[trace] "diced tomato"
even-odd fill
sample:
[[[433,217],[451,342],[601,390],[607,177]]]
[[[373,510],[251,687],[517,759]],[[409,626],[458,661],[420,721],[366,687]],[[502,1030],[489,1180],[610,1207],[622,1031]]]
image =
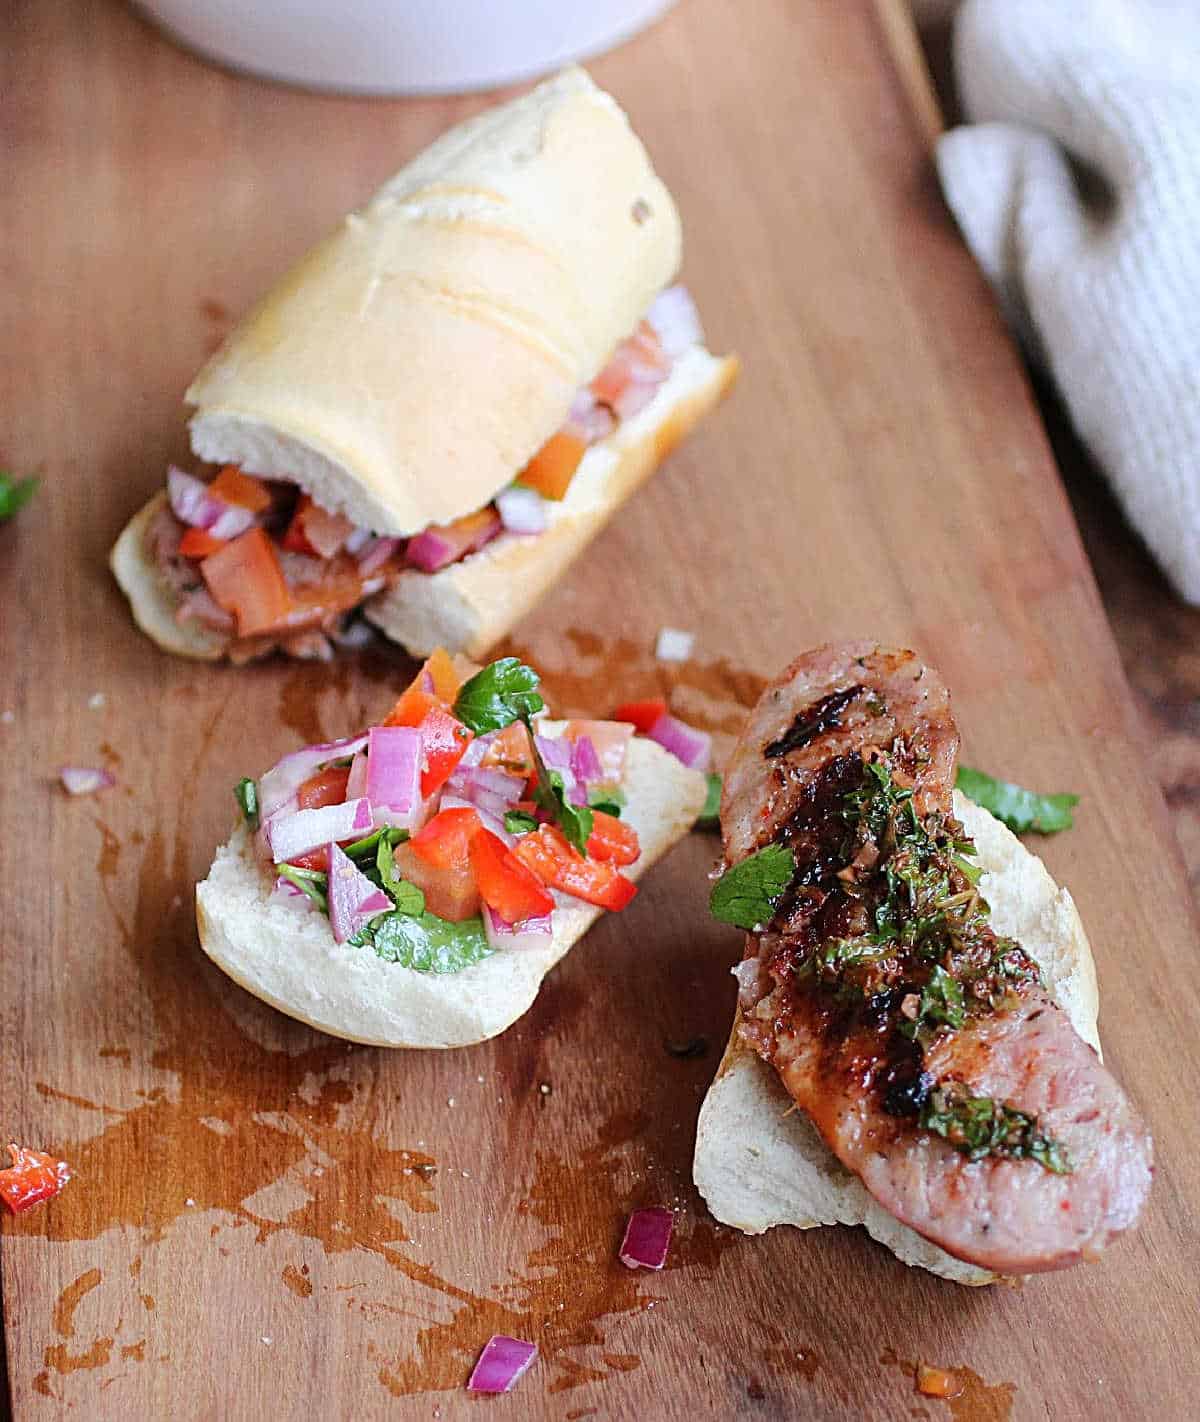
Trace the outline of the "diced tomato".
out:
[[[68,1165],[49,1154],[18,1146],[15,1142],[10,1142],[8,1147],[13,1165],[0,1171],[0,1196],[14,1215],[60,1193],[72,1176]]]
[[[548,499],[561,500],[565,495],[587,448],[586,442],[574,434],[562,429],[543,445],[519,474],[517,483],[535,490]]]
[[[281,546],[288,551],[314,556],[318,556],[317,551],[308,540],[305,531],[305,515],[312,506],[312,499],[306,494],[302,494],[298,500],[290,521],[281,541]]]
[[[272,496],[267,486],[258,478],[246,474],[235,465],[230,464],[223,467],[209,487],[210,494],[224,501],[247,509],[256,514],[263,512],[271,506]]]
[[[433,693],[448,705],[452,705],[462,684],[463,680],[455,666],[452,658],[444,648],[438,647],[431,653],[422,670],[431,682]]]
[[[555,826],[544,823],[537,831],[518,837],[512,853],[544,883],[572,896],[613,911],[625,908],[637,893],[637,887],[609,863],[586,859],[575,850]]]
[[[489,742],[480,763],[484,768],[505,770],[515,774],[530,775],[533,765],[527,730],[523,722],[517,721],[497,732]]]
[[[640,845],[636,831],[629,825],[617,818],[599,810],[593,810],[593,829],[587,843],[588,858],[610,862],[623,866],[633,864],[640,855]]]
[[[305,854],[293,857],[288,863],[298,868],[322,872],[327,872],[328,866],[328,850],[326,845]]]
[[[382,723],[385,726],[406,726],[417,727],[433,709],[444,709],[443,704],[430,692],[422,688],[419,677],[405,691]]]
[[[421,795],[425,800],[443,786],[461,760],[474,734],[470,730],[438,705],[434,705],[427,712],[419,726],[422,750]]]
[[[206,530],[195,527],[189,527],[180,539],[179,552],[184,556],[201,560],[223,548],[228,540],[215,537]]]
[[[632,723],[639,733],[647,734],[657,720],[667,712],[667,702],[660,697],[645,700],[629,702],[617,707],[614,713],[614,720]]]
[[[598,402],[613,407],[631,383],[654,384],[661,381],[669,371],[671,364],[653,327],[643,320],[634,333],[619,346],[608,363],[591,383],[590,389]]]
[[[200,563],[201,572],[210,593],[216,602],[236,618],[238,636],[244,637],[269,631],[285,618],[290,606],[289,592],[273,545],[263,529],[256,526],[235,538]]]
[[[319,771],[300,785],[297,794],[299,809],[319,808],[343,803],[346,798],[346,792],[350,771],[349,767],[328,766]]]
[[[415,854],[434,867],[443,868],[468,862],[470,841],[481,828],[479,817],[475,809],[456,807],[441,811],[410,839],[409,846]]]
[[[290,604],[286,619],[286,628],[291,631],[322,624],[332,615],[349,610],[362,601],[363,587],[361,578],[350,572],[336,572],[331,570],[318,582],[290,590]]]
[[[515,924],[530,918],[542,917],[552,912],[555,903],[541,881],[505,844],[498,836],[485,829],[480,829],[470,841],[470,860],[482,900],[508,924]]]
[[[407,843],[396,847],[393,852],[395,863],[403,876],[422,890],[425,895],[427,910],[436,915],[456,923],[479,913],[480,896],[470,856],[470,843],[481,827],[475,810],[456,808],[442,811]]]
[[[618,785],[623,779],[628,746],[633,734],[631,725],[620,720],[605,721],[574,719],[566,723],[563,734],[573,742],[584,737],[590,739],[600,761],[604,774],[604,783]]]

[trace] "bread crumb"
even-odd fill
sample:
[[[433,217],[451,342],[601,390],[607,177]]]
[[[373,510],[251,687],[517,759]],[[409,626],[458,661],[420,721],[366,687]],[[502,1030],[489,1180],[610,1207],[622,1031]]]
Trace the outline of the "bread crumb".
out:
[[[691,654],[695,641],[695,635],[689,632],[669,627],[663,627],[658,634],[655,653],[657,660],[667,662],[685,662]]]

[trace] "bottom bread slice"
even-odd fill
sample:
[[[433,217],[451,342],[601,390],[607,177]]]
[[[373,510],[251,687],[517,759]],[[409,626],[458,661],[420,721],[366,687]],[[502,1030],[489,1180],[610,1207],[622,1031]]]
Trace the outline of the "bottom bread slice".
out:
[[[501,1033],[530,1007],[546,974],[583,935],[603,910],[556,894],[553,939],[543,949],[497,952],[478,964],[453,974],[427,974],[381,960],[370,948],[335,944],[327,918],[317,909],[271,898],[274,876],[256,857],[249,831],[242,825],[218,852],[207,878],[197,886],[196,903],[200,942],[208,956],[242,987],[289,1015],[333,1035],[368,1044],[393,1047],[444,1048],[468,1045]],[[636,737],[630,744],[624,785],[627,801],[621,817],[638,831],[642,854],[626,873],[635,880],[691,829],[705,802],[705,776],[684,766],[654,742]],[[542,734],[555,735],[561,723],[543,723]]]
[[[859,1225],[903,1261],[962,1284],[979,1285],[996,1281],[997,1275],[952,1257],[889,1214],[829,1150],[806,1115],[796,1108],[774,1069],[739,1039],[738,1015],[724,1056],[699,1114],[693,1179],[718,1221],[753,1235],[783,1223],[803,1228],[829,1224]],[[1091,950],[1069,891],[1057,887],[1040,860],[994,817],[956,791],[955,812],[975,842],[984,873],[980,889],[992,908],[992,923],[998,933],[1016,938],[1040,964],[1048,987],[1081,1036],[1099,1051],[1097,986]]]
[[[530,536],[503,534],[474,555],[433,575],[404,571],[392,586],[365,606],[366,617],[415,656],[425,656],[438,646],[480,657],[509,632],[584,549],[618,509],[639,488],[685,436],[730,388],[738,372],[736,357],[717,358],[698,345],[683,354],[653,400],[641,412],[620,423],[612,434],[587,450],[563,502],[547,504],[550,522],[544,532]]]

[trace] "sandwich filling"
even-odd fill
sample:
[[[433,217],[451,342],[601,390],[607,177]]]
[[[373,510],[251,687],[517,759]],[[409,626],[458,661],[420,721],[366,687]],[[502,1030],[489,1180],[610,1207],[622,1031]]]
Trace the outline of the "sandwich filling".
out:
[[[646,407],[668,380],[681,358],[703,342],[697,310],[685,288],[676,285],[659,294],[646,316],[590,384],[579,390],[564,424],[490,503],[446,525],[432,525],[408,538],[382,536],[318,505],[291,481],[253,476],[230,464],[207,478],[172,467],[168,474],[168,501],[147,531],[150,559],[177,601],[176,618],[227,636],[230,659],[243,662],[279,647],[295,657],[329,659],[336,641],[355,641],[364,631],[352,624],[355,611],[365,601],[393,585],[403,572],[434,574],[469,557],[499,537],[535,538],[551,525],[588,450]]]
[[[356,737],[291,753],[258,781],[242,780],[235,791],[265,873],[275,880],[273,895],[301,912],[326,914],[335,943],[372,951],[383,960],[423,972],[456,973],[497,952],[545,947],[553,939],[555,911],[572,899],[619,912],[635,897],[637,886],[620,871],[636,863],[642,852],[636,831],[620,819],[626,758],[634,726],[616,722],[569,720],[552,736],[541,726],[537,675],[514,658],[501,659],[467,677],[442,649],[432,655],[385,720]]]

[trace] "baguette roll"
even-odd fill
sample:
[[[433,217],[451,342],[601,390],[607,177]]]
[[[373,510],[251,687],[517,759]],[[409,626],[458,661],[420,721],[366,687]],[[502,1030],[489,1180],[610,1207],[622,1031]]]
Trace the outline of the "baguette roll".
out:
[[[832,1154],[807,1116],[795,1108],[776,1071],[739,1038],[740,1009],[726,1051],[700,1111],[693,1171],[695,1182],[715,1218],[750,1235],[784,1223],[805,1229],[828,1224],[861,1225],[903,1262],[965,1285],[994,1283],[998,1275],[949,1255],[892,1216]],[[998,933],[1016,938],[1040,964],[1047,987],[1081,1037],[1099,1052],[1097,981],[1089,943],[1069,891],[1058,887],[1041,862],[1001,822],[956,791],[953,811],[975,843],[983,877],[979,888],[992,907],[991,920]]]
[[[552,940],[542,949],[497,951],[481,962],[452,974],[425,973],[379,959],[370,948],[335,943],[328,920],[318,911],[271,898],[274,877],[257,859],[247,827],[241,825],[217,854],[207,878],[196,887],[196,912],[201,946],[218,967],[248,991],[291,1016],[331,1035],[380,1047],[447,1048],[470,1045],[501,1033],[531,1007],[544,977],[599,917],[603,909],[556,894]],[[621,818],[638,832],[642,854],[624,873],[636,880],[690,830],[705,803],[706,780],[653,742],[637,736],[630,742],[623,786],[627,799]],[[539,734],[559,735],[563,723],[542,722]]]

